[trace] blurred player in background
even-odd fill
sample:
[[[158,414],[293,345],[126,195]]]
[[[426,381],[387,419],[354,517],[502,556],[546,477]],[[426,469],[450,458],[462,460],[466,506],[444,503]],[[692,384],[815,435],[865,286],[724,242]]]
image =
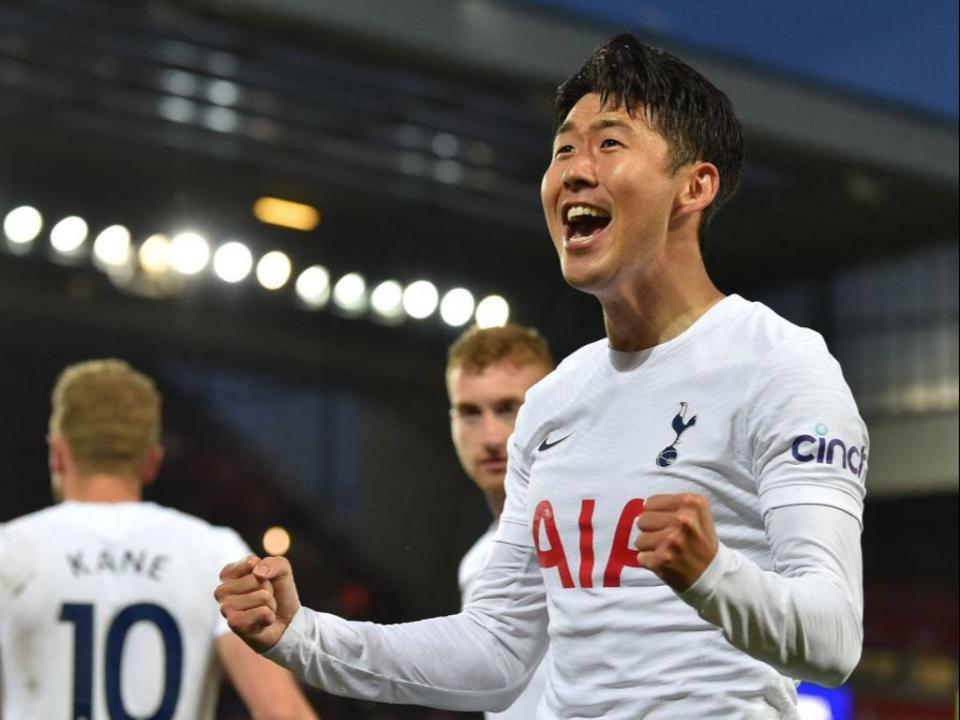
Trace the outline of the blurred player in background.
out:
[[[450,347],[446,375],[446,382],[451,408],[451,433],[458,457],[465,472],[483,493],[494,519],[490,527],[476,542],[461,561],[458,577],[464,607],[475,587],[476,581],[492,550],[495,532],[505,501],[504,485],[507,463],[507,441],[514,429],[514,423],[527,390],[553,370],[554,363],[546,340],[533,329],[510,324],[503,327],[469,329]],[[546,657],[527,687],[510,708],[502,713],[486,713],[488,720],[531,720],[544,691],[548,661]]]
[[[160,445],[161,398],[152,381],[120,360],[90,360],[66,368],[54,387],[48,441],[53,492],[59,504],[14,520],[0,528],[0,645],[3,715],[8,720],[122,720],[130,717],[163,720],[211,720],[214,715],[224,668],[255,719],[317,720],[290,673],[257,655],[229,631],[210,596],[221,565],[251,554],[236,532],[142,500],[143,487],[155,478],[163,458]]]
[[[701,237],[712,216],[736,192],[743,161],[742,131],[728,98],[688,64],[627,34],[608,40],[557,91],[553,151],[541,185],[541,201],[565,281],[600,301],[607,336],[578,350],[528,392],[509,446],[505,504],[491,554],[463,613],[393,626],[349,622],[300,607],[291,567],[284,557],[225,567],[216,594],[232,628],[254,647],[318,686],[338,693],[457,709],[499,710],[510,705],[550,644],[550,673],[536,720],[670,720],[692,718],[797,719],[797,679],[836,686],[852,674],[862,649],[862,565],[860,538],[868,452],[867,432],[839,367],[818,333],[793,325],[764,306],[718,290],[705,270]]]

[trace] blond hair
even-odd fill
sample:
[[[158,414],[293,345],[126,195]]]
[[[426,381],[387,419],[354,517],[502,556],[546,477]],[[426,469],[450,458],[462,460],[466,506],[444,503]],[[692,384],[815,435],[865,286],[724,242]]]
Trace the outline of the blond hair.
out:
[[[107,473],[133,477],[139,474],[151,450],[159,441],[161,397],[151,379],[119,359],[97,359],[68,366],[60,375],[52,392],[52,410],[49,426],[51,435],[63,438],[69,447],[79,474]]]
[[[553,370],[554,361],[547,341],[534,329],[514,324],[508,324],[501,327],[481,328],[473,326],[463,333],[450,347],[448,352],[447,377],[456,367],[471,372],[479,373],[491,364],[503,361],[508,361],[518,366],[523,366],[531,364],[543,366],[546,370]]]

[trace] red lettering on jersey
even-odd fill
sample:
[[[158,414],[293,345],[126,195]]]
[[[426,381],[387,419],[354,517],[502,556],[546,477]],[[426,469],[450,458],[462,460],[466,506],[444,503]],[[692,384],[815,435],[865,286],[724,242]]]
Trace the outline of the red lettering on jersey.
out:
[[[572,588],[574,585],[555,520],[553,508],[549,501],[545,500],[539,503],[534,511],[533,522],[533,537],[540,565],[543,568],[558,567],[561,583],[564,588]],[[548,550],[543,550],[540,545],[540,532],[542,526],[545,531],[550,545]]]
[[[637,559],[637,551],[630,543],[630,535],[637,517],[644,510],[644,499],[631,499],[624,508],[617,525],[609,559],[604,574],[603,587],[620,587],[623,567],[639,567]]]
[[[581,510],[579,520],[580,542],[580,555],[581,559],[579,573],[580,585],[584,588],[593,588],[592,575],[594,563],[593,532],[592,520],[595,500],[591,499],[584,499],[581,504]]]

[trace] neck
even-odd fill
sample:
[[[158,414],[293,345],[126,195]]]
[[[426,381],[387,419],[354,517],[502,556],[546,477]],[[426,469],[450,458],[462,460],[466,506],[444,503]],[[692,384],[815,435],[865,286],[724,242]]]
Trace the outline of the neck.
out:
[[[668,239],[663,252],[656,260],[632,275],[633,283],[599,296],[603,308],[606,333],[612,349],[624,351],[636,351],[650,348],[676,337],[688,328],[718,301],[724,297],[708,276],[696,241],[672,242]]]
[[[504,508],[505,502],[505,491],[501,489],[500,491],[492,490],[486,491],[485,495],[487,502],[495,521],[498,522]]]
[[[142,486],[137,479],[101,473],[72,478],[72,482],[68,481],[64,482],[64,499],[77,502],[117,503],[122,502],[139,502],[142,498]]]

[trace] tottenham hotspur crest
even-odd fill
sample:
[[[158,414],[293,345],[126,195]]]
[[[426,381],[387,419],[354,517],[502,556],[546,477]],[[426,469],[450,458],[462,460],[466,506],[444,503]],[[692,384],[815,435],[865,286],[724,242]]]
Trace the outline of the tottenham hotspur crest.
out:
[[[687,409],[687,402],[681,402],[679,411],[672,421],[671,426],[677,436],[670,445],[661,450],[656,460],[656,464],[660,467],[667,467],[671,465],[676,461],[678,453],[677,446],[680,442],[680,438],[683,433],[691,427],[696,424],[697,417],[693,416],[689,421],[684,422]]]

